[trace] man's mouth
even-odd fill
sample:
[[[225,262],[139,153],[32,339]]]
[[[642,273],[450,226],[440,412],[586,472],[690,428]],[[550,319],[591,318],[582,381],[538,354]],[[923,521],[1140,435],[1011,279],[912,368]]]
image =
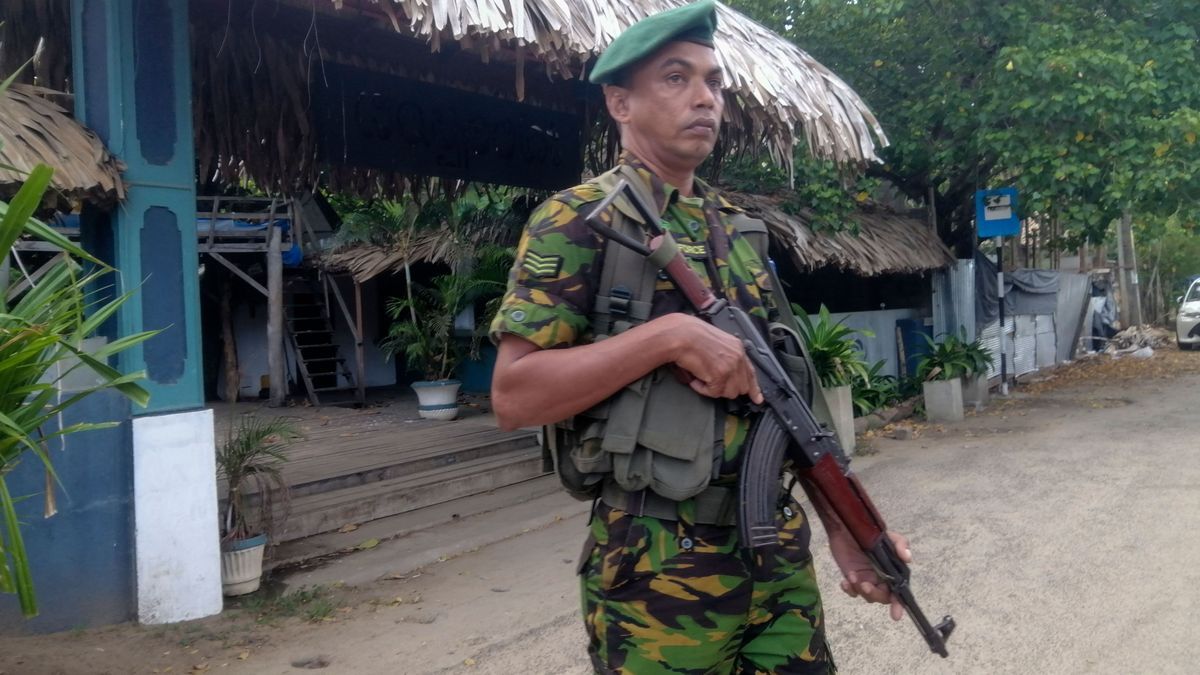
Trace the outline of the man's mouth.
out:
[[[685,131],[688,131],[698,133],[715,133],[717,128],[716,120],[706,119],[700,119],[695,121],[685,127]]]

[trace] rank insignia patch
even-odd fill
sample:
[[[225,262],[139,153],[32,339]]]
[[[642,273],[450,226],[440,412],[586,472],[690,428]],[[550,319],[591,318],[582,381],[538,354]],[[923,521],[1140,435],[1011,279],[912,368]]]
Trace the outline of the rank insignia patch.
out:
[[[532,251],[528,251],[522,264],[522,268],[531,276],[535,278],[553,278],[558,276],[561,270],[563,262],[563,257],[558,255],[549,255],[543,256]]]

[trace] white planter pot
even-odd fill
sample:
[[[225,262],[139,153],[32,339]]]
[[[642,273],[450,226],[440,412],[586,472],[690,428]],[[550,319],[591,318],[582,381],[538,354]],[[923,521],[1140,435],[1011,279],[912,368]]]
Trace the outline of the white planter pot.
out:
[[[964,418],[963,405],[963,393],[961,381],[958,377],[950,380],[943,380],[927,381],[923,383],[923,390],[926,414],[927,419],[932,422],[953,422],[960,421]]]
[[[980,410],[988,404],[990,399],[990,395],[987,376],[985,375],[966,377],[962,382],[962,395],[964,407],[973,407],[976,411]]]
[[[458,414],[458,408],[457,397],[461,382],[457,380],[441,380],[417,382],[411,385],[418,397],[419,405],[418,411],[421,418],[446,421],[455,419]]]
[[[856,445],[853,402],[850,384],[831,388],[823,388],[824,396],[828,409],[830,418],[839,442],[847,456],[853,454]]]
[[[267,539],[265,535],[260,535],[248,539],[233,541],[223,546],[221,563],[223,594],[227,596],[243,595],[257,591],[261,584],[263,556]]]

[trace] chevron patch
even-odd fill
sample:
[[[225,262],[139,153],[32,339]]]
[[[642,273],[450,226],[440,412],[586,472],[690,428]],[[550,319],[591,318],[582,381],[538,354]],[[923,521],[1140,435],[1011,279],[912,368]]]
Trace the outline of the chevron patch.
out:
[[[561,270],[563,263],[563,257],[558,255],[540,255],[532,251],[527,251],[522,267],[529,275],[535,278],[550,278],[557,277]]]

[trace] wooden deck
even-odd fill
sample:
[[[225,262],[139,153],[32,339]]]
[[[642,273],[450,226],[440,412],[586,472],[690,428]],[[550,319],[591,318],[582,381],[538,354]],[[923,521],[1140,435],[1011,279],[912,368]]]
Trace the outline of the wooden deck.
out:
[[[362,409],[300,406],[274,409],[258,404],[217,405],[217,443],[221,443],[239,416],[248,415],[291,418],[305,437],[291,445],[283,474],[291,490],[291,512],[282,539],[292,539],[335,529],[351,522],[359,523],[494,489],[542,475],[539,454],[533,430],[506,432],[497,429],[484,401],[464,406],[461,419],[450,422],[425,421],[417,416],[415,399],[404,395],[381,399],[376,395],[374,407]]]

